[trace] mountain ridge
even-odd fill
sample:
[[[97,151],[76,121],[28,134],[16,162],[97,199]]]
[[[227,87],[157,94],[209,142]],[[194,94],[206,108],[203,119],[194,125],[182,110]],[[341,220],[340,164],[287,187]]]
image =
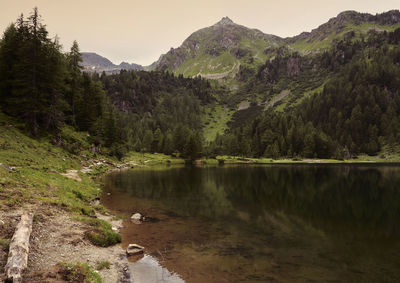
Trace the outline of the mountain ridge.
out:
[[[92,72],[97,72],[116,73],[123,69],[128,70],[143,70],[143,66],[133,63],[122,62],[118,65],[115,64],[108,59],[94,52],[82,52],[82,64],[81,64],[85,71]]]
[[[362,13],[352,10],[348,10],[340,13],[335,17],[330,18],[327,22],[320,25],[316,28],[308,32],[303,32],[298,35],[291,37],[284,38],[289,42],[293,40],[309,38],[313,39],[317,38],[321,40],[324,38],[318,38],[318,36],[324,31],[328,29],[334,29],[338,30],[343,29],[344,25],[349,23],[357,25],[364,23],[369,23],[379,25],[394,25],[400,22],[400,10],[392,10],[378,14],[374,15],[367,13]]]
[[[182,74],[187,77],[201,76],[205,78],[218,80],[226,84],[236,86],[237,82],[243,79],[243,72],[254,72],[268,60],[274,57],[274,50],[280,47],[286,47],[293,51],[302,54],[317,53],[330,47],[333,41],[336,41],[350,33],[354,33],[358,36],[363,36],[371,30],[379,31],[389,31],[400,25],[400,10],[392,10],[374,15],[350,10],[341,12],[341,13],[308,32],[303,32],[295,36],[283,38],[272,34],[267,34],[257,29],[244,26],[236,23],[227,16],[210,26],[197,30],[185,39],[180,46],[170,49],[167,53],[160,55],[159,59],[148,66],[144,66],[122,62],[118,65],[103,57],[93,52],[83,52],[83,66],[86,71],[97,72],[116,73],[123,69],[130,70],[148,70],[169,71],[178,75]]]
[[[359,35],[364,34],[373,29],[377,31],[392,30],[396,25],[400,25],[400,13],[398,9],[374,15],[367,13],[361,13],[354,11],[344,11],[309,32],[303,32],[296,36],[283,38],[272,34],[267,34],[257,29],[252,29],[235,23],[228,17],[224,17],[213,25],[194,31],[178,48],[172,48],[165,54],[161,55],[160,59],[153,64],[153,69],[171,71],[178,75],[180,74],[193,77],[199,75],[206,78],[224,80],[228,82],[234,80],[240,72],[240,68],[250,68],[255,69],[273,56],[268,51],[278,47],[285,46],[295,51],[305,54],[312,52],[317,52],[329,48],[332,42],[341,38],[348,32],[354,32]]]

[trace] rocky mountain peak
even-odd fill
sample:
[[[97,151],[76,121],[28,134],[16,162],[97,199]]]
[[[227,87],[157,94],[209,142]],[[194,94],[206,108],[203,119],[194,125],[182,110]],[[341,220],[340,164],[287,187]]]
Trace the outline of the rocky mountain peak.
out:
[[[228,17],[224,17],[217,23],[215,24],[218,25],[231,25],[235,23]]]

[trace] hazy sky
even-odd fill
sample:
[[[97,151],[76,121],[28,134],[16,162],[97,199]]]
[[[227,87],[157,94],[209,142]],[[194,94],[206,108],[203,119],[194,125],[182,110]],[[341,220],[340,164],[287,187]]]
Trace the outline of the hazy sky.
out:
[[[158,59],[161,54],[166,52],[172,47],[177,47],[193,32],[201,28],[214,24],[224,16],[230,17],[234,22],[272,34],[284,37],[296,35],[304,31],[309,31],[345,10],[353,10],[375,14],[393,9],[400,9],[400,0],[307,0],[303,1],[295,0],[204,0],[198,1],[184,0],[44,0],[0,0],[0,26],[1,32],[23,12],[27,16],[36,5],[51,35],[57,34],[60,38],[65,50],[69,49],[73,40],[77,40],[80,45],[82,51],[92,51],[108,58],[118,64],[122,61],[134,62],[140,64],[147,65]]]

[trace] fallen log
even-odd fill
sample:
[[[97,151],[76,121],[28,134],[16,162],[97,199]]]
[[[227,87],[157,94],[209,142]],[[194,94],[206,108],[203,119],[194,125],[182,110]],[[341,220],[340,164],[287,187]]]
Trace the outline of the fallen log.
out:
[[[7,282],[22,282],[22,274],[23,270],[27,267],[29,248],[29,240],[32,229],[33,219],[33,213],[29,212],[24,212],[21,216],[20,222],[18,224],[15,231],[10,243],[8,259],[5,268]]]

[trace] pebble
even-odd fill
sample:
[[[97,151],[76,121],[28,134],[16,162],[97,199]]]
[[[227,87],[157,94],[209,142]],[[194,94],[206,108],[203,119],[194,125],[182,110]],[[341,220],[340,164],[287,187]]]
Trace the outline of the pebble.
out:
[[[4,225],[6,223],[2,220],[0,220],[0,225]]]

